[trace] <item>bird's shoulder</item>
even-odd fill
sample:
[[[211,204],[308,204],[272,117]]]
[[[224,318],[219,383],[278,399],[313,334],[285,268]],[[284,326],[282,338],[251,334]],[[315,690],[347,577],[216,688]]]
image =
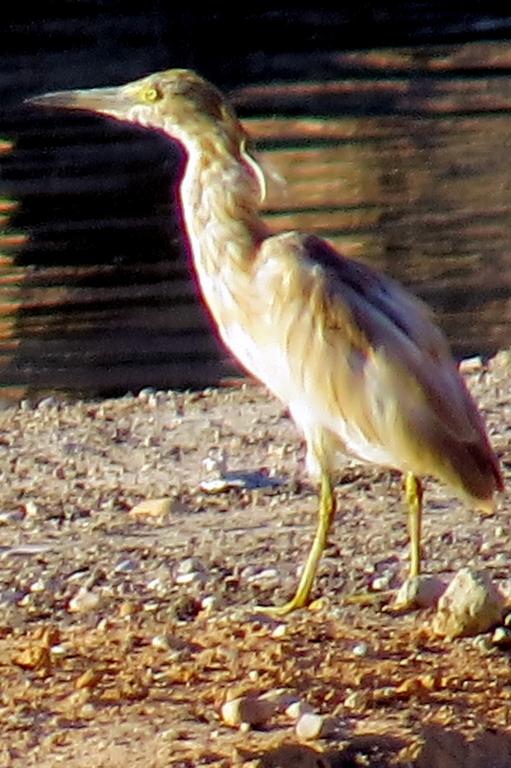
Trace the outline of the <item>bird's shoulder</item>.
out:
[[[258,269],[262,278],[270,283],[269,290],[277,290],[287,304],[303,302],[303,309],[322,321],[326,330],[347,329],[356,332],[361,344],[376,347],[411,345],[436,358],[450,356],[445,338],[434,322],[431,310],[420,300],[392,279],[363,263],[346,257],[322,238],[296,231],[270,237],[261,245]]]

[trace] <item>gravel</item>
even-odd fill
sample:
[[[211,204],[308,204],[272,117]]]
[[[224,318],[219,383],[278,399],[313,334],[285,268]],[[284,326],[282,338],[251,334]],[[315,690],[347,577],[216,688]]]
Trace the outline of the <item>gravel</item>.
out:
[[[339,753],[355,749],[352,734],[368,736],[366,757],[377,752],[380,766],[409,765],[426,747],[424,726],[434,722],[468,743],[484,728],[506,729],[510,699],[507,632],[501,630],[490,654],[474,639],[434,638],[427,609],[402,615],[385,606],[344,603],[343,599],[357,592],[399,585],[407,574],[408,541],[399,475],[382,469],[346,462],[338,489],[339,511],[316,585],[314,609],[274,622],[251,609],[256,604],[278,602],[290,598],[314,532],[317,498],[303,471],[304,448],[285,410],[259,386],[246,384],[191,393],[159,392],[147,387],[135,397],[69,403],[55,394],[36,405],[27,401],[0,412],[0,740],[0,765],[44,767],[64,760],[72,768],[83,766],[230,765],[233,754],[248,762],[262,756],[269,766],[271,753],[296,738],[289,717],[278,711],[254,730],[223,726],[221,710],[228,698],[263,699],[266,692],[284,687],[290,697],[329,723],[343,719],[342,736],[335,729],[317,737]],[[435,481],[426,482],[424,544],[426,573],[447,581],[463,566],[488,572],[510,602],[509,497],[505,494],[492,518],[468,511]],[[486,416],[491,437],[509,479],[511,464],[511,355],[502,353],[487,366],[472,366],[466,377]],[[223,487],[208,492],[212,472]],[[378,734],[391,735],[394,746],[378,741]]]

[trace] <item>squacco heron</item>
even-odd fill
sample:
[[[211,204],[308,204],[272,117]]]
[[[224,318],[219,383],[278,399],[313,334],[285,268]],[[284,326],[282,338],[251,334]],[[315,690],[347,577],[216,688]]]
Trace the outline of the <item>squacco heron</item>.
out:
[[[283,402],[307,441],[306,465],[311,476],[319,481],[319,516],[315,537],[293,599],[272,611],[280,615],[307,605],[336,509],[334,487],[339,453],[404,472],[410,536],[410,577],[420,574],[422,499],[421,475],[433,475],[476,509],[492,509],[494,492],[504,489],[499,463],[489,443],[483,420],[457,369],[444,336],[432,320],[428,308],[392,280],[340,254],[323,239],[296,231],[275,235],[270,232],[258,213],[264,193],[264,176],[247,149],[247,136],[228,101],[215,87],[190,70],[172,69],[117,87],[49,93],[31,100],[32,104],[92,111],[159,131],[182,145],[188,157],[180,188],[184,220],[202,293],[223,341],[245,367]]]

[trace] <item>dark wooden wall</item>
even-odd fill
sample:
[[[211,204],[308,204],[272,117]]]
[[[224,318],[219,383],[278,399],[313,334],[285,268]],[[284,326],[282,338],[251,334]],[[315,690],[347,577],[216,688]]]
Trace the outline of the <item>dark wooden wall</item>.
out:
[[[22,2],[4,11],[0,36],[1,154],[0,319],[0,386],[21,391],[59,388],[76,393],[120,393],[145,386],[190,387],[215,383],[238,370],[217,342],[196,291],[181,230],[175,194],[183,160],[178,150],[155,135],[87,115],[44,113],[22,106],[23,97],[50,90],[120,83],[158,69],[190,65],[230,92],[258,145],[269,174],[271,192],[265,213],[277,229],[300,227],[325,235],[350,254],[371,261],[397,275],[442,311],[447,331],[464,322],[453,309],[453,298],[475,313],[481,298],[481,265],[476,254],[485,253],[485,301],[491,316],[477,315],[482,325],[459,351],[492,351],[506,343],[511,325],[511,277],[509,273],[511,195],[506,162],[511,128],[510,49],[511,19],[487,3],[464,4],[463,13],[440,3],[348,4],[333,12],[260,5],[257,11],[201,12],[171,10],[169,4],[55,0],[35,9]],[[466,250],[470,279],[448,260],[459,247]],[[476,174],[479,195],[462,191],[458,180]],[[443,257],[430,268],[423,267],[429,250]],[[468,163],[465,141],[473,156]]]

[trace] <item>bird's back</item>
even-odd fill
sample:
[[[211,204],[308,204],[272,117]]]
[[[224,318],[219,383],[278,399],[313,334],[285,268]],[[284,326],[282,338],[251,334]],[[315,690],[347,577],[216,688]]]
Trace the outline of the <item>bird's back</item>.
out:
[[[347,451],[361,458],[419,474],[433,474],[481,509],[490,506],[494,491],[503,487],[497,459],[490,446],[482,419],[452,359],[447,342],[425,306],[396,283],[360,263],[344,258],[322,239],[294,232],[267,238],[259,248],[242,301],[246,309],[244,326],[238,339],[225,339],[244,364],[287,404],[309,442],[320,433],[333,450]]]

